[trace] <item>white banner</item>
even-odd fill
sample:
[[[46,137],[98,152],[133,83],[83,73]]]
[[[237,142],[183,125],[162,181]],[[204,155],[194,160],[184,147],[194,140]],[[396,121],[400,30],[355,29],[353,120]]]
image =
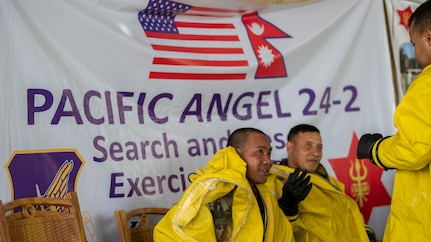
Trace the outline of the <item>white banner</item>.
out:
[[[233,1],[111,1],[6,0],[0,2],[0,26],[3,31],[0,38],[1,122],[1,161],[5,166],[0,171],[0,199],[4,202],[26,196],[55,196],[74,189],[78,192],[88,241],[119,241],[114,216],[114,210],[156,206],[169,207],[178,200],[189,183],[188,175],[206,164],[215,152],[226,145],[229,134],[237,128],[250,126],[264,130],[272,140],[274,161],[287,157],[284,147],[289,129],[298,123],[311,123],[321,130],[324,146],[323,164],[330,173],[346,184],[346,192],[357,201],[369,225],[382,237],[390,202],[393,174],[357,160],[355,155],[358,137],[365,132],[379,132],[387,136],[394,132],[392,121],[395,104],[383,3],[375,0],[321,0],[292,4],[265,5]]]

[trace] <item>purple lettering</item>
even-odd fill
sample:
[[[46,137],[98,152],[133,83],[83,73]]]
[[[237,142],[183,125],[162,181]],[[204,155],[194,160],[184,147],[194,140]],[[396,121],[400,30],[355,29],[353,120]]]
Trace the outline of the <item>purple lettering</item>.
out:
[[[184,169],[183,167],[180,167],[179,170],[181,173],[180,177],[181,176],[182,185],[183,187],[182,186],[183,192],[186,188],[186,186],[185,177],[183,173]]]
[[[237,100],[234,103],[233,110],[233,114],[237,119],[242,120],[248,120],[252,118],[252,109],[251,111],[252,105],[249,103],[247,103],[242,106],[242,108],[246,109],[246,111],[245,115],[240,115],[238,112],[238,107],[243,98],[248,97],[254,97],[254,93],[250,92],[246,92],[239,96]]]
[[[90,103],[90,99],[93,97],[97,97],[100,99],[101,99],[101,95],[99,92],[95,91],[89,91],[85,94],[84,99],[84,113],[86,117],[89,122],[96,125],[103,124],[104,122],[104,117],[98,118],[98,119],[94,117],[91,113]]]
[[[137,104],[138,106],[137,110],[138,112],[138,116],[139,124],[144,124],[144,110],[143,105],[145,101],[146,93],[140,93]]]
[[[184,123],[185,121],[186,116],[196,116],[196,117],[199,122],[203,122],[202,113],[201,115],[202,105],[202,94],[195,94],[190,101],[186,107],[181,115],[180,119],[180,123]],[[196,107],[195,110],[190,110],[195,103]]]
[[[112,160],[117,161],[121,161],[123,160],[123,156],[122,155],[118,156],[115,155],[119,153],[121,154],[123,151],[121,144],[117,142],[113,142],[110,146],[110,153]]]
[[[161,146],[161,142],[159,141],[155,141],[153,142],[152,142],[151,146],[151,150],[154,157],[158,159],[159,159],[163,158],[163,154],[158,154],[156,148],[156,146]]]
[[[83,124],[83,122],[77,106],[72,94],[72,91],[69,89],[65,89],[62,94],[59,105],[58,106],[54,116],[51,122],[51,124],[58,124],[61,117],[68,117],[66,116],[74,117],[77,124]],[[71,111],[64,111],[65,107],[67,101],[71,107]]]
[[[269,106],[269,103],[263,101],[265,95],[267,95],[271,94],[271,91],[263,91],[259,93],[259,95],[258,100],[256,105],[258,118],[261,119],[265,119],[272,118],[272,115],[270,114],[263,114],[262,111],[262,107],[267,106]]]
[[[105,138],[102,136],[96,136],[93,140],[93,144],[96,150],[100,151],[102,153],[102,157],[101,158],[93,157],[93,161],[98,162],[102,162],[106,161],[108,153],[103,147],[98,144],[98,140],[105,141]]]
[[[117,102],[119,114],[120,122],[120,124],[125,124],[125,111],[133,111],[132,106],[128,105],[124,105],[123,101],[123,97],[133,97],[134,93],[132,92],[118,92],[117,95]]]
[[[155,184],[153,178],[149,177],[145,177],[144,179],[143,177],[142,183],[141,181],[142,187],[144,194],[149,195],[154,195],[155,193],[155,188],[154,190]],[[147,188],[154,188],[151,191]]]
[[[158,95],[152,99],[149,105],[149,115],[152,120],[156,123],[161,124],[167,123],[168,122],[168,118],[167,116],[163,118],[158,118],[155,113],[156,108],[155,107],[158,101],[163,98],[167,98],[171,100],[173,99],[173,95],[168,93],[163,93]]]
[[[201,154],[199,143],[200,142],[196,139],[189,139],[187,143],[189,144],[188,152],[189,156],[193,157],[200,156]]]
[[[166,180],[166,178],[163,174],[163,176],[157,176],[158,183],[159,189],[159,193],[162,194],[163,194],[163,185],[162,187],[163,180]]]
[[[142,194],[139,190],[138,186],[139,178],[136,178],[134,183],[131,178],[127,178],[128,183],[129,181],[130,188],[129,192],[127,196],[127,197],[131,197],[135,191],[136,195],[137,193],[137,196],[142,196]]]
[[[275,148],[280,149],[284,148],[286,143],[285,142],[286,138],[284,138],[285,136],[281,133],[276,133],[274,136],[274,141],[278,144],[280,145],[275,145]]]
[[[179,192],[180,188],[179,190],[179,187],[175,188],[173,185],[172,179],[173,181],[173,179],[178,180],[178,176],[176,175],[170,175],[168,178],[168,186],[170,190],[170,191],[175,192]]]
[[[125,157],[129,160],[134,160],[136,161],[140,159],[145,160],[147,159],[147,152],[151,152],[152,158],[159,159],[168,158],[172,157],[171,153],[173,153],[175,158],[179,156],[178,146],[175,140],[168,139],[167,134],[163,132],[163,140],[147,141],[142,141],[138,143],[132,141],[128,141],[124,143],[114,142],[111,143],[107,149],[108,144],[102,145],[101,141],[105,141],[104,137],[100,136],[94,137],[93,144],[96,150],[101,152],[102,157],[93,157],[94,162],[105,162],[109,155],[113,161],[123,161]]]
[[[146,147],[148,147],[150,143],[148,142],[150,141],[146,141],[144,142],[140,142],[141,146],[142,159],[145,159],[143,160],[147,159],[146,152]]]
[[[124,175],[124,173],[112,173],[111,176],[110,193],[109,197],[111,198],[115,198],[124,197],[124,194],[122,193],[116,193],[115,189],[117,188],[115,187],[123,187],[123,183],[122,182],[116,183],[117,177],[123,177]]]
[[[136,143],[132,142],[126,142],[125,146],[128,147],[130,147],[130,149],[126,149],[126,156],[128,160],[138,160],[139,158],[138,151]]]
[[[113,113],[112,104],[110,93],[109,91],[106,91],[105,94],[106,103],[107,107],[108,120],[109,124],[114,124],[114,117]]]
[[[27,107],[28,121],[27,121],[29,125],[34,125],[35,113],[38,112],[43,112],[47,110],[52,106],[53,102],[53,96],[51,92],[47,90],[43,89],[28,89],[27,92]],[[43,102],[40,106],[36,106],[36,96],[39,95],[43,97]]]
[[[291,113],[289,112],[283,113],[281,109],[279,94],[278,90],[277,89],[274,93],[275,106],[276,106],[277,113],[277,117],[291,117]]]
[[[205,155],[209,155],[209,152],[208,145],[212,145],[212,154],[215,154],[217,150],[216,143],[214,139],[212,138],[204,138],[203,141],[204,151]]]
[[[214,94],[209,106],[207,114],[207,121],[211,123],[212,111],[215,105],[217,106],[217,112],[219,116],[222,121],[226,121],[227,119],[227,114],[230,102],[232,98],[233,94],[231,93],[229,93],[228,100],[227,99],[226,104],[223,109],[222,106],[221,96],[219,93],[215,93],[217,94]]]
[[[173,146],[173,150],[175,155],[175,157],[177,157],[179,156],[177,143],[173,140],[168,140],[167,134],[165,133],[163,133],[163,141],[165,145],[164,147],[165,147],[166,158],[170,158],[169,146]]]

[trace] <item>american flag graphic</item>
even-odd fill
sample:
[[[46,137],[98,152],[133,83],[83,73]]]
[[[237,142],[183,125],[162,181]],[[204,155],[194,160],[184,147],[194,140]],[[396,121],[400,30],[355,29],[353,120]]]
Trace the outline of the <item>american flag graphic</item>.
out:
[[[250,62],[247,58],[243,45],[251,45],[258,61],[255,78],[286,76],[283,58],[279,52],[267,42],[265,38],[285,37],[289,36],[261,18],[255,13],[248,13],[244,10],[237,10],[194,6],[167,0],[150,0],[146,8],[138,13],[138,18],[155,54],[149,72],[149,79],[180,80],[245,80],[249,70]],[[242,41],[238,33],[246,29],[248,37],[244,36]],[[236,21],[241,15],[242,22]]]

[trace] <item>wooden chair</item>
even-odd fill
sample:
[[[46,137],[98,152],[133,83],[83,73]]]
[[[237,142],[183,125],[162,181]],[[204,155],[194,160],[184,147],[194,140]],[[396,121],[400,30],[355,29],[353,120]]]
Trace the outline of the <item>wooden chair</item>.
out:
[[[166,214],[169,210],[168,208],[139,208],[127,212],[124,210],[118,210],[114,212],[117,228],[120,238],[120,242],[135,242],[139,241],[144,242],[153,242],[153,232],[156,222],[154,222],[162,216]],[[150,217],[152,218],[150,222]]]
[[[82,217],[76,192],[68,192],[65,199],[59,198],[45,198],[41,197],[21,198],[10,202],[3,205],[0,199],[0,241],[5,242],[39,242],[44,241],[85,242],[86,240]]]

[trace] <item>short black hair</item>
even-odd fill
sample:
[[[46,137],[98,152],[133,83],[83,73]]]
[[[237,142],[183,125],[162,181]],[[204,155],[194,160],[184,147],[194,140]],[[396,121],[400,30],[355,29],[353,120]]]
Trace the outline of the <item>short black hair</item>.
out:
[[[414,21],[415,22],[413,31],[416,31],[420,33],[424,31],[425,29],[430,28],[431,28],[431,1],[427,0],[427,1],[421,4],[412,14],[409,19],[409,28],[413,22]]]
[[[308,124],[301,124],[294,126],[289,132],[287,139],[288,141],[292,141],[299,133],[308,132],[315,132],[320,133],[319,129],[316,127],[312,125]]]
[[[241,149],[245,147],[248,141],[248,137],[250,133],[256,133],[261,134],[266,136],[266,134],[262,131],[258,129],[249,127],[244,127],[246,128],[240,128],[236,130],[229,136],[227,146],[231,146],[235,148]]]

